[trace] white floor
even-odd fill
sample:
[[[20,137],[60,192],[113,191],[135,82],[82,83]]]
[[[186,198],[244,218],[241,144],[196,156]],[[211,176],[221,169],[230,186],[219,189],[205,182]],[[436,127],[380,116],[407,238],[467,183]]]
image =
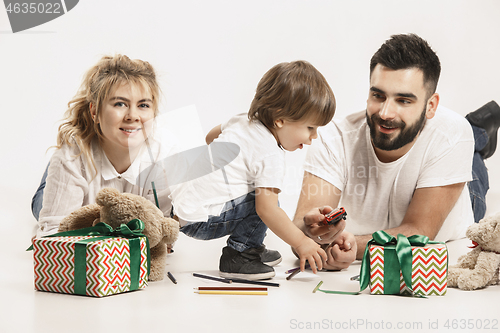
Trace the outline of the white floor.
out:
[[[276,269],[280,288],[271,288],[268,296],[214,296],[193,294],[193,288],[214,283],[192,277],[193,272],[216,275],[223,240],[200,242],[181,236],[167,267],[179,281],[176,286],[168,280],[151,284],[144,290],[100,299],[34,291],[31,253],[27,252],[33,219],[28,205],[50,156],[45,149],[55,144],[57,128],[68,101],[74,95],[86,70],[103,55],[118,53],[149,61],[155,68],[165,97],[160,108],[163,114],[193,104],[200,113],[186,122],[189,126],[186,136],[202,136],[214,126],[227,120],[229,116],[247,110],[260,76],[274,64],[299,59],[311,61],[325,76],[336,95],[338,119],[364,107],[368,86],[368,62],[374,51],[392,34],[414,32],[427,39],[439,55],[443,67],[439,89],[442,104],[464,116],[493,98],[499,102],[500,1],[408,1],[250,1],[110,1],[84,0],[66,15],[26,32],[12,35],[6,11],[0,10],[0,102],[3,140],[0,146],[0,231],[0,333],[23,332],[174,332],[327,332],[400,331],[398,324],[409,332],[500,331],[500,285],[472,292],[450,289],[446,296],[423,299],[363,294],[356,296],[332,295],[311,292],[319,281],[324,280],[323,288],[335,290],[357,290],[358,284],[348,279],[359,271],[359,263],[342,272],[301,273],[290,281],[286,281],[284,271],[296,265],[296,261],[286,245],[270,233],[266,245],[281,251],[284,261]],[[295,168],[280,201],[287,213],[292,214],[300,186],[304,152],[289,154]],[[489,160],[491,191],[488,197],[491,212],[500,211],[500,148]],[[466,239],[449,245],[451,263],[468,250]],[[462,321],[475,328],[461,330]],[[196,121],[200,122],[202,129],[197,130]],[[498,320],[493,330],[492,319]]]
[[[277,276],[271,280],[280,284],[279,288],[269,288],[269,296],[198,295],[192,289],[201,286],[219,286],[224,284],[192,277],[193,272],[217,276],[218,261],[225,239],[204,242],[191,239],[182,234],[175,246],[175,251],[168,259],[168,268],[179,281],[175,286],[168,278],[151,284],[144,290],[101,298],[95,298],[35,291],[33,287],[33,274],[32,253],[24,251],[29,245],[31,214],[22,200],[8,206],[6,194],[0,194],[0,210],[3,221],[2,228],[3,234],[0,248],[0,333],[23,332],[105,332],[122,330],[126,332],[148,331],[167,332],[282,332],[335,331],[339,328],[346,332],[380,331],[431,332],[449,331],[476,332],[477,328],[460,330],[463,324],[486,328],[492,331],[500,330],[498,303],[500,299],[500,286],[491,286],[482,290],[468,292],[449,288],[446,296],[423,299],[392,296],[371,296],[367,289],[359,296],[335,295],[311,292],[319,281],[325,281],[321,289],[357,291],[359,283],[350,281],[350,277],[359,274],[359,261],[346,270],[340,272],[300,273],[288,282],[284,272],[298,264],[285,243],[269,232],[265,242],[268,247],[279,250],[285,259],[276,268]],[[500,210],[500,187],[493,171],[489,171],[494,184],[487,197],[489,208],[487,215]],[[455,263],[459,255],[468,252],[469,241],[465,239],[448,244],[450,264]],[[293,198],[285,197],[281,203],[288,214],[293,208]]]
[[[152,283],[144,290],[101,298],[97,298],[33,291],[33,270],[31,253],[23,250],[30,244],[22,233],[10,233],[8,228],[1,244],[0,303],[0,332],[102,332],[117,331],[136,332],[140,331],[171,332],[246,332],[331,331],[341,328],[345,331],[361,332],[366,330],[397,331],[451,331],[460,327],[462,319],[472,320],[470,325],[480,325],[500,329],[498,305],[500,298],[500,286],[493,286],[472,293],[449,288],[446,296],[423,299],[403,297],[370,295],[367,290],[358,296],[336,295],[311,292],[320,280],[324,281],[322,289],[353,291],[358,290],[358,283],[350,281],[350,277],[359,273],[359,261],[343,272],[321,272],[317,275],[307,272],[301,273],[287,282],[284,271],[298,265],[286,244],[270,233],[266,239],[267,246],[281,251],[285,260],[276,267],[277,276],[271,281],[281,283],[279,288],[270,287],[268,296],[201,295],[193,293],[193,288],[201,286],[220,286],[224,284],[192,277],[193,272],[217,276],[219,252],[225,243],[223,239],[205,242],[197,241],[182,235],[176,245],[174,254],[170,255],[168,268],[179,281],[175,286],[168,278],[160,282]],[[466,239],[448,244],[450,263],[454,263],[459,255],[468,251]],[[434,330],[435,325],[439,325],[439,330]]]

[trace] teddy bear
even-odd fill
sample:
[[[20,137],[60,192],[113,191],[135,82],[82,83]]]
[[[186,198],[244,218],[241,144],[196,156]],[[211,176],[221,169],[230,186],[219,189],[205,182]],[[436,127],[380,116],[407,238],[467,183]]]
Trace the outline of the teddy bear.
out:
[[[89,227],[101,222],[108,224],[114,229],[134,219],[139,219],[144,222],[145,226],[143,233],[149,240],[151,261],[149,281],[158,281],[163,279],[165,274],[167,251],[167,246],[174,243],[177,239],[179,231],[179,223],[173,219],[165,217],[162,211],[150,201],[143,197],[128,193],[121,193],[117,190],[112,188],[102,188],[96,196],[96,203],[87,205],[80,208],[73,212],[62,220],[59,227],[59,232],[67,231]]]
[[[448,271],[448,286],[453,287],[457,287],[464,290],[473,290],[485,287],[489,285],[499,284],[500,254],[500,212],[492,216],[489,216],[470,226],[467,230],[466,235],[473,243],[473,250],[458,258],[458,264],[450,267]]]

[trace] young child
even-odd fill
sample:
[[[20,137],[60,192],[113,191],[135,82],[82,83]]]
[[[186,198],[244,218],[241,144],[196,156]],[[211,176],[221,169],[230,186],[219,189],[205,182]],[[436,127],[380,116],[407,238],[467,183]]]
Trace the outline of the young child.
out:
[[[207,136],[207,143],[211,148],[213,160],[232,160],[227,156],[215,156],[222,153],[220,148],[215,149],[217,144],[230,143],[240,146],[238,156],[222,168],[216,166],[216,170],[208,175],[179,185],[172,189],[173,212],[181,222],[181,231],[191,237],[206,240],[230,235],[222,252],[219,268],[221,276],[227,278],[240,278],[254,280],[272,278],[275,274],[271,266],[281,262],[281,256],[278,252],[265,249],[263,241],[268,227],[279,237],[294,248],[299,257],[302,271],[307,260],[315,274],[323,265],[321,259],[328,260],[324,250],[295,226],[278,204],[278,194],[281,190],[285,169],[285,150],[293,151],[311,143],[317,136],[317,128],[331,122],[335,109],[335,97],[324,77],[310,63],[303,61],[277,64],[266,73],[260,81],[248,114],[237,115],[221,126],[214,127]]]
[[[153,130],[151,124],[158,113],[159,89],[154,69],[148,62],[130,59],[123,55],[104,57],[86,73],[80,89],[74,98],[68,104],[65,121],[59,128],[57,139],[57,149],[54,153],[38,190],[33,199],[33,212],[38,221],[37,238],[57,232],[60,221],[73,211],[85,205],[93,203],[99,190],[105,187],[112,187],[121,191],[143,196],[154,202],[154,195],[151,190],[151,180],[141,172],[166,155],[166,147],[149,136]],[[170,214],[171,208],[167,190],[158,192],[160,207],[166,214]]]

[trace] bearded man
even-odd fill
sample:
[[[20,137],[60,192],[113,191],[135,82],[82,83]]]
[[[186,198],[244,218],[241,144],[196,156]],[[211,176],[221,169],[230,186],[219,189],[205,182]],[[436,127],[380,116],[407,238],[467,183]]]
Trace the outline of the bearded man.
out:
[[[484,216],[486,210],[485,197],[488,186],[488,176],[483,160],[491,156],[496,149],[497,131],[500,125],[500,107],[493,100],[465,118],[454,112],[439,106],[440,97],[436,92],[441,66],[438,57],[425,40],[414,34],[392,35],[370,59],[370,85],[366,110],[352,114],[344,119],[336,120],[318,130],[319,139],[313,143],[306,158],[303,185],[296,212],[294,222],[304,233],[324,246],[328,253],[327,269],[341,269],[347,267],[356,258],[360,259],[373,231],[383,230],[395,236],[400,233],[406,235],[420,234],[439,241],[446,241],[464,237],[467,227]],[[334,226],[325,226],[322,222],[328,212],[339,205],[347,210],[347,219]]]

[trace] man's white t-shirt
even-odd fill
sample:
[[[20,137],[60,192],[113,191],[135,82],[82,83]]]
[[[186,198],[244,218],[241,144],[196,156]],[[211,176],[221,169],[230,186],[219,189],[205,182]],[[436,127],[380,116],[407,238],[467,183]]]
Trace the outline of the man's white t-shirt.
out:
[[[434,117],[428,120],[412,148],[402,157],[392,163],[383,163],[378,160],[371,142],[369,127],[366,122],[365,111],[355,113],[342,120],[335,120],[319,130],[319,139],[314,142],[308,152],[305,164],[305,171],[321,178],[333,185],[342,192],[340,204],[347,210],[347,230],[356,235],[370,234],[376,231],[397,227],[401,224],[412,198],[415,189],[429,187],[443,186],[472,180],[472,161],[474,149],[474,141],[471,127],[465,118],[446,108],[439,107]],[[458,200],[446,219],[435,239],[439,241],[446,241],[464,237],[466,229],[474,221],[468,187],[465,186]]]
[[[208,148],[211,154],[206,154],[207,160],[199,159],[198,163],[210,165],[214,171],[205,175],[172,187],[171,194],[173,208],[182,226],[189,222],[202,222],[207,221],[209,216],[219,216],[225,203],[244,195],[253,192],[257,188],[272,188],[281,189],[285,171],[285,152],[279,147],[275,138],[269,130],[259,121],[249,120],[247,114],[240,114],[233,117],[226,123],[221,126],[222,132]],[[214,145],[220,145],[226,143],[235,144],[239,151],[233,160],[231,155],[234,151],[233,146],[229,146],[228,156],[213,156],[222,154],[221,149],[214,149]],[[232,160],[222,168],[214,160]]]

